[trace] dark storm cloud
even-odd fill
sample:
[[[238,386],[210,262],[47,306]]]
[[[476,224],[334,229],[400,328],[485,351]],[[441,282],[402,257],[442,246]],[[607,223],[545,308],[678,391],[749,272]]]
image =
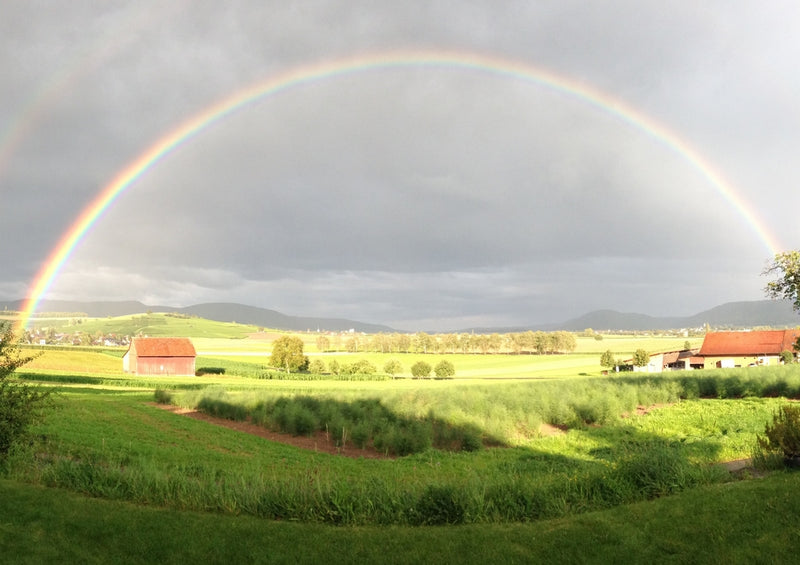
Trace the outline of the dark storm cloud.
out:
[[[17,299],[68,226],[114,176],[160,137],[216,101],[285,70],[321,61],[391,49],[467,50],[547,68],[615,96],[673,130],[724,176],[734,189],[727,197],[681,154],[646,132],[576,98],[511,78],[453,69],[386,69],[336,77],[299,86],[249,106],[176,149],[128,188],[87,234],[51,290],[53,297],[81,299],[132,299],[178,305],[214,300],[239,301],[296,314],[344,316],[406,327],[447,328],[480,325],[519,325],[561,320],[595,308],[635,310],[656,315],[687,314],[729,300],[761,298],[759,273],[770,252],[728,199],[740,198],[786,247],[796,243],[798,113],[795,108],[800,79],[792,70],[800,52],[795,5],[721,4],[696,6],[621,2],[533,4],[515,2],[345,3],[240,2],[158,2],[112,7],[80,2],[61,7],[12,2],[0,9],[0,141],[0,235],[4,267],[0,298]]]

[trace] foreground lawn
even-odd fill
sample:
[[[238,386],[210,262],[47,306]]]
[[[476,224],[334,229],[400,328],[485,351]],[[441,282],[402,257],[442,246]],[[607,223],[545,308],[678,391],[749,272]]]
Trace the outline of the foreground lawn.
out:
[[[0,560],[5,563],[368,563],[737,563],[795,563],[800,534],[796,524],[800,511],[800,497],[793,495],[800,486],[800,473],[777,473],[767,478],[699,488],[671,497],[570,517],[527,524],[432,527],[342,527],[269,521],[245,516],[230,516],[151,508],[127,503],[89,498],[66,491],[0,479]]]

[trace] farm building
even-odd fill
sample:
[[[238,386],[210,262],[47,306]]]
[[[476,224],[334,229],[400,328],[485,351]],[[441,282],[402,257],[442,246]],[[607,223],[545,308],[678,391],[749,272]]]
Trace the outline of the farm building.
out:
[[[698,355],[704,358],[704,368],[719,368],[738,367],[756,365],[776,365],[780,363],[780,354],[784,351],[794,352],[794,345],[800,333],[798,330],[769,330],[765,331],[749,331],[711,332],[706,335]]]
[[[700,368],[704,367],[703,359],[698,354],[698,350],[694,349],[690,350],[673,351],[651,354],[649,365],[642,367],[633,367],[634,372],[658,372],[674,370],[687,370]],[[628,362],[632,363],[632,359]]]
[[[187,338],[134,338],[123,358],[123,371],[140,375],[166,375],[193,376],[195,372],[196,351],[191,341]]]

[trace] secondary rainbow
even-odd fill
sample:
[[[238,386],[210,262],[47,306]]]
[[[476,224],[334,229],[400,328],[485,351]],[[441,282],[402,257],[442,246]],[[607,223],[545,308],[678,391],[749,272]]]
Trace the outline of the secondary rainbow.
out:
[[[477,71],[524,81],[569,95],[614,117],[634,128],[644,132],[684,158],[725,198],[756,233],[772,257],[778,248],[774,238],[719,172],[684,140],[666,127],[627,104],[597,89],[527,63],[473,53],[433,51],[402,51],[357,56],[293,68],[239,91],[204,110],[158,140],[117,175],[81,214],[59,241],[32,282],[19,327],[26,327],[32,315],[76,247],[102,215],[126,189],[155,165],[184,143],[239,110],[259,100],[294,87],[335,77],[379,69],[413,67],[444,68]]]

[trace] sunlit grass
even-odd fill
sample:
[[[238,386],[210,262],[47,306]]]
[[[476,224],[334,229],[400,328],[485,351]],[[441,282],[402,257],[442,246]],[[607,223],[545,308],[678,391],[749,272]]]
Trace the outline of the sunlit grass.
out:
[[[474,453],[451,453],[434,449],[393,460],[356,460],[302,450],[166,412],[152,404],[153,395],[121,390],[62,389],[57,409],[35,432],[45,440],[34,459],[16,458],[9,470],[9,476],[105,497],[178,508],[252,514],[265,517],[354,524],[523,521],[568,515],[677,492],[728,477],[712,463],[749,456],[754,438],[782,399],[677,401],[677,380],[665,380],[663,390],[646,378],[631,380],[579,378],[561,382],[443,381],[390,381],[386,383],[266,382],[238,379],[229,381],[256,386],[227,386],[176,393],[178,402],[192,407],[210,393],[251,407],[261,399],[311,394],[347,402],[374,397],[395,414],[411,418],[434,417],[455,425],[474,425],[487,437],[514,447],[490,447]],[[570,431],[550,437],[539,437],[538,425],[543,421],[564,423]],[[650,414],[620,418],[621,413],[641,404],[663,404]],[[185,379],[169,378],[176,387]],[[440,503],[452,509],[440,514]]]

